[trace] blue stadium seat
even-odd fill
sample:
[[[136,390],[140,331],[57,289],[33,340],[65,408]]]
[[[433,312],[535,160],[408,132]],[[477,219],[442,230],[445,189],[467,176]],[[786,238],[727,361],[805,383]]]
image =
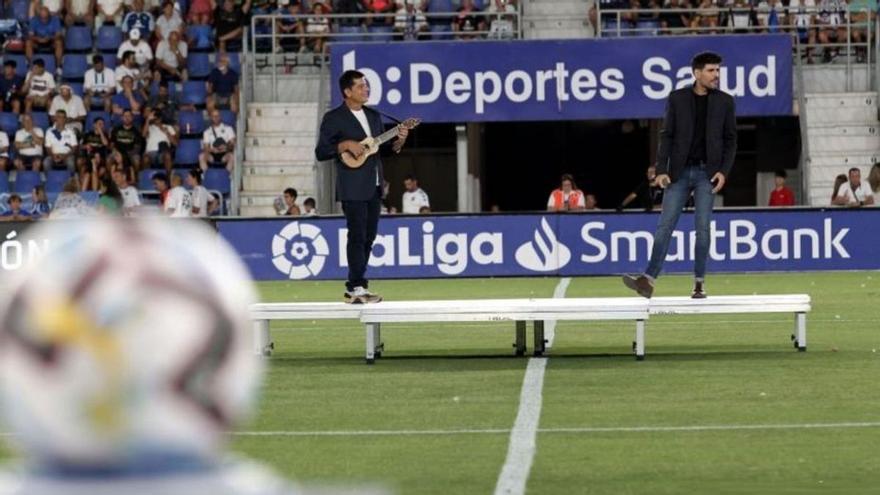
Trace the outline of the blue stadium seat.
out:
[[[181,139],[177,148],[175,156],[175,164],[179,166],[182,165],[196,165],[199,161],[199,156],[201,149],[201,140],[197,139]]]
[[[382,25],[373,25],[369,27],[369,32],[373,34],[365,39],[368,41],[375,41],[379,42],[384,41],[393,41],[393,30],[392,26]]]
[[[42,181],[40,172],[32,171],[18,171],[16,174],[16,178],[13,187],[13,191],[20,194],[31,193],[33,187],[40,185]]]
[[[82,54],[65,54],[62,65],[62,78],[66,81],[77,81],[82,82],[85,73],[89,67],[86,55]]]
[[[446,13],[455,12],[455,9],[453,7],[452,0],[431,0],[428,5],[427,12],[432,13]],[[451,17],[449,21],[451,23]]]
[[[44,130],[50,127],[51,123],[49,116],[47,112],[32,112],[32,118],[34,126]]]
[[[602,37],[613,37],[622,36],[626,34],[625,30],[629,28],[629,22],[621,20],[619,26],[616,19],[603,19],[602,24]],[[620,31],[618,33],[618,25]]]
[[[11,136],[13,136],[19,127],[19,119],[18,115],[11,112],[2,112],[0,115],[0,131],[5,132]],[[13,139],[10,139],[10,144],[12,144]]]
[[[156,170],[146,169],[139,172],[137,188],[138,189],[143,192],[155,192],[154,186],[152,182],[152,176],[157,172]]]
[[[26,76],[29,68],[29,64],[27,59],[25,55],[20,54],[16,54],[7,52],[3,57],[4,62],[11,60],[16,61],[16,74],[20,76]]]
[[[196,52],[188,55],[187,60],[187,70],[190,80],[205,80],[213,69],[213,65],[210,60],[208,53],[200,52]]]
[[[30,1],[26,0],[12,0],[10,7],[10,12],[13,18],[17,19],[21,23],[26,24],[29,20],[28,14]]]
[[[334,36],[332,37],[334,41],[343,42],[359,42],[363,41],[363,28],[360,26],[339,25],[338,32],[344,36]]]
[[[45,69],[48,72],[54,75],[57,67],[55,57],[50,55],[36,56],[35,54],[34,59],[35,60],[39,59],[43,60]]]
[[[186,179],[192,167],[188,168],[173,168],[172,173],[180,176],[183,183],[184,189],[191,190],[192,188],[186,184]]]
[[[180,97],[180,104],[203,106],[205,103],[207,92],[204,81],[188,81],[183,84],[182,93]]]
[[[84,86],[83,82],[67,82],[68,85],[71,86],[73,93],[81,97],[84,95]]]
[[[437,40],[451,40],[454,36],[452,30],[451,24],[432,24],[428,26],[432,35],[432,39]]]
[[[60,193],[64,185],[71,177],[71,173],[66,170],[48,170],[46,173],[46,180],[45,187],[47,193]]]
[[[636,27],[638,30],[631,33],[635,36],[655,36],[659,34],[660,22],[656,20],[641,20],[637,22]]]
[[[158,94],[159,90],[159,82],[154,81],[150,85],[149,92],[150,96],[154,96]],[[168,87],[169,95],[174,95],[178,93],[177,84],[173,83],[169,83]]]
[[[101,111],[88,111],[86,118],[85,127],[85,131],[88,132],[92,131],[93,129],[94,120],[99,117],[103,119],[105,123],[105,129],[109,132],[110,126],[109,128],[111,116],[110,113]]]
[[[99,193],[96,191],[83,191],[79,193],[81,198],[85,201],[87,205],[93,206],[97,204],[99,197]]]
[[[0,193],[7,192],[9,191],[9,180],[7,172],[0,170]]]
[[[186,30],[187,39],[190,41],[191,52],[206,51],[211,51],[213,48],[213,30],[211,26],[199,25],[195,25],[193,26],[188,26]]]
[[[206,127],[206,123],[201,111],[180,111],[179,114],[179,121],[178,121],[181,134],[185,136],[188,135],[196,135],[200,136]]]
[[[235,113],[230,110],[219,110],[221,118],[221,121],[231,127],[236,128],[236,117]]]
[[[103,25],[99,30],[97,35],[96,46],[97,50],[102,52],[115,54],[123,41],[123,37],[121,29],[116,26]]]
[[[229,66],[232,70],[241,75],[241,64],[240,53],[236,52],[229,52],[227,53],[229,60]],[[215,55],[215,61],[217,58]]]
[[[225,168],[210,168],[205,171],[203,179],[203,185],[206,189],[218,191],[222,194],[226,195],[231,192],[230,174]]]
[[[66,28],[65,40],[64,44],[65,52],[88,52],[92,50],[93,41],[92,38],[92,32],[90,28],[86,26],[78,26],[74,25]]]
[[[115,53],[104,53],[102,54],[104,61],[105,67],[111,70],[115,70],[118,64],[117,57]]]

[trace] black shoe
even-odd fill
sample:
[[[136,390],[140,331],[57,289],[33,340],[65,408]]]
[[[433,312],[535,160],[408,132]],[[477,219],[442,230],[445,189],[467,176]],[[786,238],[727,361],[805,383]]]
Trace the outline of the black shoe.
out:
[[[654,289],[653,284],[646,276],[642,275],[637,277],[629,275],[625,275],[623,278],[623,282],[625,286],[637,292],[640,296],[651,299]]]
[[[707,297],[706,293],[704,289],[704,283],[699,281],[695,281],[694,288],[691,297],[693,299],[704,299]]]
[[[351,291],[346,291],[344,294],[344,302],[351,304],[367,304],[380,302],[384,299],[380,295],[371,293],[362,287],[356,287]]]

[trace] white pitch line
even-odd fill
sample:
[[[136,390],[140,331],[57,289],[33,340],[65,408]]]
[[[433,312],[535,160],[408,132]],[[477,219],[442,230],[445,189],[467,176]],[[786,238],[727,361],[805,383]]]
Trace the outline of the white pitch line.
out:
[[[521,391],[519,408],[513,428],[510,433],[508,452],[494,491],[495,495],[521,495],[525,493],[526,484],[536,452],[536,440],[542,405],[542,394],[547,358],[529,358]],[[546,349],[550,348],[555,338],[556,320],[547,320],[545,324]],[[553,298],[563,298],[571,280],[567,277],[561,279],[554,290]]]

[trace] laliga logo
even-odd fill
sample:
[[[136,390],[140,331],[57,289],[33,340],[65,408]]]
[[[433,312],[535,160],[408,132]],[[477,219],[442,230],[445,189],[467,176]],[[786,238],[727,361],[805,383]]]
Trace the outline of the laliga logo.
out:
[[[557,240],[553,231],[550,227],[545,218],[542,217],[540,229],[536,229],[534,233],[534,241],[523,244],[515,251],[515,260],[522,266],[530,270],[542,272],[557,270],[567,265],[571,258],[571,251]]]
[[[295,221],[286,225],[272,240],[272,253],[274,266],[291,279],[302,279],[318,275],[322,269],[329,252],[328,244],[318,227],[308,224],[302,224]]]

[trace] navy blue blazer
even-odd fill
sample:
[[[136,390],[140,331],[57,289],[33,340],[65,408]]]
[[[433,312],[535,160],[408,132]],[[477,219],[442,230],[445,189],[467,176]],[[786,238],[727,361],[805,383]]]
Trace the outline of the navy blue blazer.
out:
[[[333,160],[337,171],[336,184],[336,199],[340,201],[366,201],[374,198],[377,193],[377,174],[380,186],[383,179],[383,169],[379,153],[370,156],[360,168],[354,169],[348,167],[341,162],[337,148],[341,141],[350,140],[361,141],[367,137],[360,123],[344,102],[337,107],[328,111],[323,117],[320,129],[319,138],[315,151],[316,158],[320,161]],[[363,106],[373,137],[378,137],[384,130],[380,114],[372,109]]]

